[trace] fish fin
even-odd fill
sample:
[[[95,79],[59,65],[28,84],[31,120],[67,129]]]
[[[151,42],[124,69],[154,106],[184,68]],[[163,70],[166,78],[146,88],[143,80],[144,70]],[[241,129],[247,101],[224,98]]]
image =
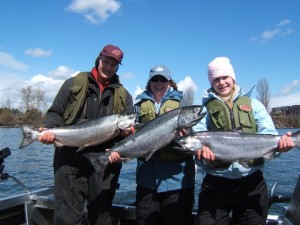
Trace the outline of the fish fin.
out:
[[[154,154],[156,151],[150,151],[152,152],[145,157],[145,161],[148,161],[150,158],[151,160],[151,158]]]
[[[97,173],[102,173],[105,169],[105,168],[108,163],[108,154],[104,152],[98,153],[92,152],[88,152],[90,153],[84,153],[83,156],[87,158],[90,161],[94,168]]]
[[[86,148],[88,146],[80,146],[77,150],[76,152],[78,152],[76,153],[80,152]]]
[[[272,151],[264,155],[263,158],[269,160],[274,158],[276,154],[276,153],[275,149],[274,151]]]
[[[292,133],[291,137],[295,139],[294,140],[295,148],[300,148],[300,130],[297,131],[293,133]]]
[[[293,132],[291,136],[294,137],[300,137],[300,130],[296,131],[294,133]]]
[[[56,140],[54,140],[54,143],[55,147],[62,147],[63,145],[63,144]]]
[[[239,164],[248,169],[249,167],[248,163],[245,161],[238,161]]]
[[[122,162],[126,163],[132,160],[131,158],[121,158]]]
[[[24,148],[28,146],[36,140],[32,139],[32,135],[31,137],[32,130],[33,131],[31,127],[26,125],[21,125],[21,126],[23,137],[22,141],[19,147],[19,149],[20,149]]]

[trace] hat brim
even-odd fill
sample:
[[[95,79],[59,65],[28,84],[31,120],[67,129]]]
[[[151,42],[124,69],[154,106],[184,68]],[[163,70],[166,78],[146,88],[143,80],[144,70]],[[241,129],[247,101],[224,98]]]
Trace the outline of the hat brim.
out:
[[[118,60],[118,63],[122,65],[121,61],[112,54],[106,53],[101,53],[101,55],[115,59],[117,62]]]
[[[171,80],[170,76],[165,75],[160,73],[152,73],[149,77],[148,81],[150,81],[153,77],[157,76],[161,76],[165,78],[169,81]]]

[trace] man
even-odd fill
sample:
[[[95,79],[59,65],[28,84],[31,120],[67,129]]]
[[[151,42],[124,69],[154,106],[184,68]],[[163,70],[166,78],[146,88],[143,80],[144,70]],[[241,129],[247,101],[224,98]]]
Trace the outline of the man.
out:
[[[96,173],[90,162],[82,154],[88,152],[101,152],[112,147],[115,142],[122,137],[117,138],[100,145],[88,147],[81,153],[77,153],[77,148],[64,146],[66,147],[55,148],[54,163],[54,195],[55,199],[54,206],[55,211],[54,216],[54,221],[56,225],[71,225],[82,224],[84,220],[85,205],[88,212],[88,220],[90,225],[96,224],[107,225],[111,224],[109,212],[118,184],[118,179],[122,163],[109,164],[105,169],[103,174]],[[133,103],[131,95],[124,88],[120,83],[118,75],[116,73],[123,57],[123,52],[117,46],[111,45],[107,45],[102,50],[96,59],[95,65],[90,72],[82,73],[65,81],[58,93],[52,105],[47,112],[45,123],[45,128],[40,128],[40,130],[72,124],[79,122],[126,111],[132,111],[133,107]],[[49,131],[38,139],[45,144],[52,144],[56,137]],[[120,136],[127,136],[130,132],[124,131]]]

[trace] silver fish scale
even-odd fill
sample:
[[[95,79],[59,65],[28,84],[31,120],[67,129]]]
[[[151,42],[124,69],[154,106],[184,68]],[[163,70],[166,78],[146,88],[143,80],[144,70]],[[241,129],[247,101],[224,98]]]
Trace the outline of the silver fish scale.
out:
[[[203,106],[194,106],[196,105],[174,109],[167,113],[163,114],[148,122],[135,133],[126,138],[120,142],[114,145],[105,155],[101,154],[98,159],[99,160],[94,160],[92,155],[85,155],[90,158],[91,162],[94,163],[94,168],[100,168],[99,163],[103,165],[107,164],[107,158],[110,152],[118,152],[123,159],[127,161],[139,157],[143,157],[148,159],[158,150],[167,145],[178,135],[177,132],[179,128],[186,128],[190,127],[194,125],[203,118],[205,114],[200,114]]]
[[[55,136],[55,142],[54,142],[56,146],[62,146],[79,147],[79,150],[81,150],[85,147],[103,143],[119,135],[120,131],[119,126],[125,129],[135,125],[136,121],[136,113],[129,113],[127,114],[117,114],[106,116],[92,120],[87,121],[77,124],[69,126],[48,129],[44,131],[40,132],[34,130],[26,126],[22,126],[23,134],[24,138],[19,148],[23,148],[29,145],[34,141],[38,140],[38,137],[48,131],[52,132]]]
[[[195,150],[200,150],[204,146],[209,147],[214,154],[216,159],[227,162],[242,161],[246,161],[262,157],[266,159],[271,159],[275,157],[276,151],[277,146],[281,136],[268,134],[248,134],[239,132],[213,131],[211,132],[207,131],[202,132],[197,132],[187,136],[182,137],[176,140],[177,146],[175,148],[180,151],[186,154],[195,154]],[[295,144],[295,147],[299,146],[300,138],[299,132],[292,137]]]

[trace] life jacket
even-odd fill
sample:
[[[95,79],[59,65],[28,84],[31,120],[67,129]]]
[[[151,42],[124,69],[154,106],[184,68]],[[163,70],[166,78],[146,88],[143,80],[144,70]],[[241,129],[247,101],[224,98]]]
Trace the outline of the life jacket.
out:
[[[251,104],[251,99],[246,96],[241,96],[235,101],[234,101],[232,110],[223,102],[217,99],[212,99],[208,101],[205,105],[209,114],[210,118],[209,130],[228,130],[240,128],[243,132],[248,133],[257,133],[257,126],[254,118],[253,111]],[[247,161],[248,166],[253,166],[260,165],[265,162],[263,158],[256,159]],[[232,164],[229,163],[218,161],[214,167],[221,168],[228,167]]]
[[[82,72],[78,74],[77,74],[70,89],[71,93],[70,99],[67,107],[64,113],[63,117],[65,120],[64,124],[66,125],[70,125],[74,123],[77,116],[83,105],[84,104],[87,93],[89,86],[89,80],[88,78],[89,72]],[[114,114],[124,112],[125,108],[126,100],[126,91],[124,87],[120,84],[120,86],[119,87],[114,89],[114,93],[113,112]]]
[[[142,100],[140,104],[140,121],[141,123],[145,123],[153,119],[157,116],[155,112],[155,107],[154,103],[150,100]],[[187,158],[188,156],[182,153],[176,151],[168,146],[165,147],[159,150],[159,155],[160,159],[164,161],[168,161],[181,160]],[[176,100],[171,99],[167,99],[160,108],[159,115],[163,114],[177,108],[179,108],[180,104],[180,102]]]

